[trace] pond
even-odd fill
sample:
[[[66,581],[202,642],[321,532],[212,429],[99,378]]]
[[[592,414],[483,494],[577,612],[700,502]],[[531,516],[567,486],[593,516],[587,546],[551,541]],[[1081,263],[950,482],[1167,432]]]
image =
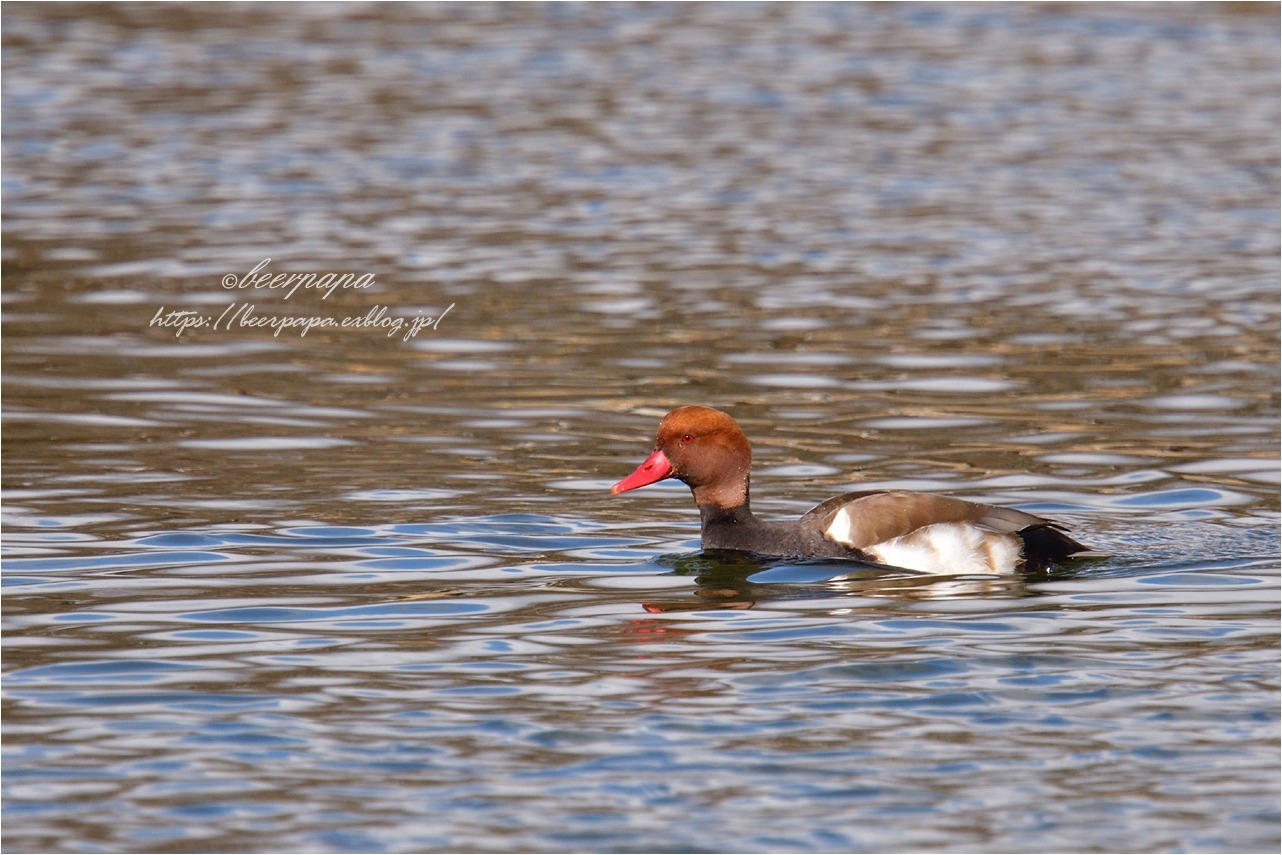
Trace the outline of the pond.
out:
[[[3,11],[4,848],[11,852],[191,851],[476,852],[1277,851],[1279,844],[1279,106],[1277,10],[1271,4],[440,4],[127,5],[6,4]],[[1103,555],[1015,576],[924,576],[851,565],[699,552],[698,510],[675,481],[611,498],[609,489],[649,453],[659,417],[682,403],[731,411],[754,444],[753,508],[784,519],[844,490],[906,488],[1017,507],[1058,520]]]

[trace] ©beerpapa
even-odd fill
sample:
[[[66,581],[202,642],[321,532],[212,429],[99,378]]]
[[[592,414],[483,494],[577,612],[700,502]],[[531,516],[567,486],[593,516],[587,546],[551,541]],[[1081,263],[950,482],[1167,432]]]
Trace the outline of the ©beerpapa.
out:
[[[265,271],[271,260],[267,257],[239,279],[233,274],[227,274],[222,281],[224,289],[288,289],[281,299],[288,300],[299,288],[324,290],[322,300],[326,299],[338,288],[364,289],[375,285],[374,273],[365,273],[358,277],[352,273],[337,274],[333,273],[318,274],[314,273],[270,273]]]
[[[338,322],[332,318],[283,316],[255,317],[255,308],[246,302],[238,307],[233,301],[218,318],[191,310],[173,310],[166,312],[163,305],[158,310],[148,326],[175,329],[175,336],[180,337],[188,331],[206,328],[214,330],[230,329],[234,326],[249,327],[271,327],[277,337],[283,329],[301,329],[300,336],[304,336],[312,328],[338,326]],[[301,288],[322,291],[322,302],[339,288],[366,289],[376,284],[374,274],[334,273],[281,273],[275,274],[265,271],[271,260],[266,257],[241,278],[230,273],[222,278],[223,289],[288,289],[281,299],[288,300]],[[398,331],[402,322],[398,320],[395,325]]]

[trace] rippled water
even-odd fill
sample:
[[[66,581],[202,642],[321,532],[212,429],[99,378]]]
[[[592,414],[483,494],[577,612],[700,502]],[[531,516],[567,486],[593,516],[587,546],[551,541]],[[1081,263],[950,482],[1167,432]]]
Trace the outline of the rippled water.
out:
[[[6,4],[3,10],[4,847],[10,851],[1268,851],[1278,850],[1278,22],[1274,5],[461,4],[188,6]],[[937,578],[699,553],[697,515],[685,488],[661,486],[611,499],[607,490],[648,452],[658,417],[683,402],[731,409],[755,444],[754,507],[770,516],[795,514],[844,489],[907,486],[1022,507],[1059,519],[1107,555],[1034,576]],[[267,271],[365,276],[369,287],[230,290],[267,258]],[[180,331],[172,311],[209,321]]]

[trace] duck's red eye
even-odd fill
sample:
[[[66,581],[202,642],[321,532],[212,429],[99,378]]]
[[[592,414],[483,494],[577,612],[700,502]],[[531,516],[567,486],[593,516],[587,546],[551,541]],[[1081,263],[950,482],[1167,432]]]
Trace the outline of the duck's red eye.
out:
[[[688,443],[692,442],[694,438],[692,434],[686,433],[682,438],[682,443]]]

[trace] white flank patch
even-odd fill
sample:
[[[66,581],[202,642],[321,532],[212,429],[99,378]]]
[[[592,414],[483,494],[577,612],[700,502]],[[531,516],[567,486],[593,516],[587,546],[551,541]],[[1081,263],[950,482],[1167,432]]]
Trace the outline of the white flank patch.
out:
[[[1020,539],[1014,535],[1004,535],[984,529],[971,523],[949,522],[926,526],[909,534],[863,548],[864,552],[879,562],[896,567],[934,574],[986,574],[1014,572],[1020,560]],[[845,530],[849,531],[849,521],[847,517]],[[838,522],[835,518],[829,534]]]
[[[843,506],[837,512],[825,530],[825,535],[829,538],[843,544],[852,545],[852,518],[848,506]]]

